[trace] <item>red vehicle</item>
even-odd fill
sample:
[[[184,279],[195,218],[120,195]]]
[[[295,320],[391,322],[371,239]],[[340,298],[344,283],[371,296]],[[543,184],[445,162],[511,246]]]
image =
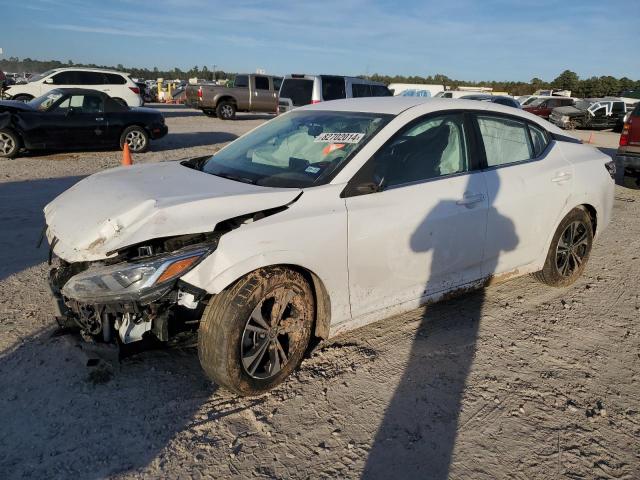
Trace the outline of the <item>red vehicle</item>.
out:
[[[543,118],[548,119],[553,109],[558,107],[571,106],[575,103],[574,99],[567,97],[548,97],[546,98],[540,98],[523,107],[523,110],[527,111]]]
[[[623,166],[625,176],[635,177],[636,183],[640,188],[640,101],[630,114],[624,124],[621,136],[620,135],[619,146],[617,153],[618,159],[618,163]]]

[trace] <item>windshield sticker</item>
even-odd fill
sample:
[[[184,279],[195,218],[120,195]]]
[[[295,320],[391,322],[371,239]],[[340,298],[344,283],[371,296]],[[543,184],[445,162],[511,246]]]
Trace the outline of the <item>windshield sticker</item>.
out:
[[[364,133],[333,133],[325,132],[315,137],[314,142],[334,143],[355,144],[360,142],[365,135]]]
[[[305,172],[309,173],[314,174],[318,173],[321,169],[317,167],[309,166],[305,169]]]
[[[323,156],[325,156],[336,150],[337,150],[341,149],[345,147],[345,144],[336,144],[332,143],[323,148],[322,153],[323,151]]]

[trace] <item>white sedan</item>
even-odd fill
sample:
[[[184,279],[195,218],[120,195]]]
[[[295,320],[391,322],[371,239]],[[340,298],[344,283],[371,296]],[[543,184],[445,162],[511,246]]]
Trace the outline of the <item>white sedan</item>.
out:
[[[267,122],[210,157],[113,169],[89,176],[45,207],[48,242],[59,260],[49,279],[59,307],[58,323],[78,326],[85,337],[128,344],[151,337],[167,343],[179,332],[197,329],[200,361],[207,375],[217,383],[243,395],[259,394],[280,383],[295,369],[316,338],[326,339],[371,322],[413,309],[455,292],[485,285],[489,280],[532,273],[551,286],[567,286],[585,269],[594,238],[609,222],[613,200],[613,165],[608,157],[532,114],[496,104],[472,101],[399,97],[340,100],[300,108]]]

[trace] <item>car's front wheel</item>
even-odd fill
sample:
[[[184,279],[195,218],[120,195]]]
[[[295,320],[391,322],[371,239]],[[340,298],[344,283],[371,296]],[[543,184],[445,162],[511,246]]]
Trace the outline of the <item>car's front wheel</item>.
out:
[[[6,129],[0,129],[0,157],[7,158],[14,158],[18,155],[20,148],[20,139],[17,134],[10,130]]]
[[[136,153],[143,153],[148,149],[149,143],[149,137],[145,129],[139,126],[130,126],[123,131],[120,140],[120,147],[124,149],[124,144],[127,143],[131,152]]]
[[[593,240],[593,228],[589,214],[583,208],[575,208],[564,217],[555,233],[542,270],[535,275],[543,283],[553,286],[568,286],[575,282],[585,269],[591,251]]]
[[[310,286],[301,273],[282,267],[273,267],[252,272],[241,279],[228,289],[213,297],[202,317],[198,335],[198,352],[201,364],[208,377],[218,384],[241,395],[259,395],[278,385],[291,374],[302,360],[310,340],[315,308],[314,299]]]

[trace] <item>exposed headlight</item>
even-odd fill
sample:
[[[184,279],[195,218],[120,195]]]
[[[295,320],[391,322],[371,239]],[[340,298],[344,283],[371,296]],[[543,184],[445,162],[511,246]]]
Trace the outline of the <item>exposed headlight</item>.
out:
[[[192,248],[171,254],[153,257],[137,262],[125,262],[108,266],[91,268],[72,277],[62,288],[62,294],[66,297],[85,303],[100,303],[127,300],[137,300],[162,290],[174,280],[192,268],[213,249],[209,248]]]
[[[561,117],[561,121],[566,122],[568,122],[570,119],[570,117],[566,115],[564,115]]]

